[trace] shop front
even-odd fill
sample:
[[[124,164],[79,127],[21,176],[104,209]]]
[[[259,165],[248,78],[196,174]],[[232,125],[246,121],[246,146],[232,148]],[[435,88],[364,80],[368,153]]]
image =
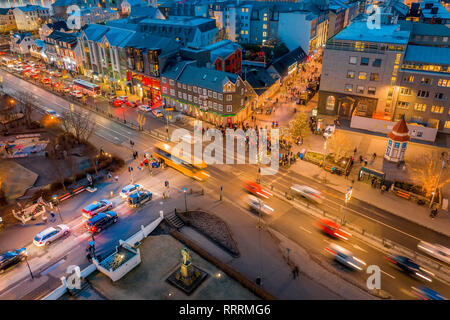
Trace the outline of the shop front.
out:
[[[140,74],[135,72],[127,71],[127,80],[131,82],[132,92],[137,95],[142,99],[148,100],[149,104],[150,102],[152,106],[157,106],[162,104],[161,91],[161,87],[160,80]]]
[[[367,168],[363,166],[360,170],[358,177],[358,180],[364,182],[369,183],[375,188],[382,188],[380,187],[384,184],[385,178],[385,173],[372,169]]]

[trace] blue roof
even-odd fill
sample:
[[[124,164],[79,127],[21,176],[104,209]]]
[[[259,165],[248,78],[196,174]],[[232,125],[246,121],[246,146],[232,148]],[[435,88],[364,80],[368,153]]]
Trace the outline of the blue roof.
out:
[[[418,62],[431,63],[445,65],[450,65],[450,48],[446,47],[436,47],[426,46],[408,45],[405,56],[404,61]]]
[[[381,43],[402,44],[407,44],[409,39],[410,33],[409,31],[399,31],[400,26],[396,24],[388,25],[383,24],[380,29],[372,28],[374,29],[369,29],[366,21],[356,21],[351,24],[344,29],[332,38],[339,40],[362,41]]]

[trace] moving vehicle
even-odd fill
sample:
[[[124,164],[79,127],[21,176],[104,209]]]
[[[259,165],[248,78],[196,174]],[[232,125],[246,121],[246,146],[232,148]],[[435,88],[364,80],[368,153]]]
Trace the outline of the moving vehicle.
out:
[[[341,226],[336,223],[332,221],[327,219],[321,218],[317,223],[316,221],[317,226],[326,234],[334,238],[339,238],[344,240],[348,240],[348,239],[351,235],[351,234],[341,229]]]
[[[125,199],[128,198],[128,194],[129,195],[143,188],[142,187],[142,186],[138,184],[129,184],[122,189],[120,193],[120,196]]]
[[[82,209],[83,215],[83,217],[89,219],[101,212],[108,211],[106,210],[110,210],[114,207],[113,206],[110,200],[103,199],[99,201],[96,201],[90,204]]]
[[[335,131],[335,126],[333,125],[328,125],[325,129],[323,133],[323,136],[327,139],[332,136]]]
[[[135,102],[131,101],[127,101],[123,104],[125,104],[125,106],[133,108],[138,106],[139,105]]]
[[[72,90],[70,86],[64,86],[62,89],[62,91],[68,93],[72,91],[70,90]]]
[[[81,91],[75,90],[76,91],[71,91],[71,93],[70,94],[75,97],[78,98],[79,98],[83,97],[83,93]]]
[[[331,243],[330,246],[325,248],[325,250],[332,254],[335,260],[348,268],[361,271],[366,264],[365,262],[353,256],[353,254],[348,250],[334,243]]]
[[[107,211],[98,214],[92,218],[88,220],[85,224],[87,230],[93,234],[99,233],[100,232],[112,224],[117,222],[118,220],[118,215],[116,212],[112,211]]]
[[[290,189],[299,195],[307,199],[320,204],[321,203],[323,202],[323,198],[324,198],[323,194],[319,191],[310,187],[303,185],[292,185]]]
[[[143,204],[151,200],[152,200],[152,194],[150,191],[146,190],[139,190],[129,195],[128,196],[128,204],[133,207],[135,207]]]
[[[163,117],[163,113],[158,109],[154,109],[153,111],[152,109],[152,114],[156,117]]]
[[[411,287],[411,292],[419,298],[423,300],[447,300],[447,298],[446,298],[437,292],[429,288],[424,286],[420,286],[416,287],[412,286],[414,287]]]
[[[7,269],[17,264],[25,259],[27,253],[26,248],[20,248],[20,249],[8,251],[0,254],[0,273],[2,273]]]
[[[120,96],[116,98],[118,99],[124,102],[124,103],[128,101],[128,97],[126,96]]]
[[[269,215],[273,213],[274,209],[269,206],[266,204],[260,199],[252,195],[248,195],[247,202],[249,206],[250,210],[255,211],[255,212]]]
[[[124,103],[121,99],[117,98],[112,101],[112,105],[115,107],[121,107]]]
[[[421,241],[418,245],[417,247],[429,255],[435,258],[448,264],[450,264],[450,249],[439,244],[432,244],[427,242]]]
[[[255,182],[247,181],[243,183],[243,185],[244,189],[250,193],[256,196],[268,199],[268,198],[272,197],[272,194],[267,190]]]
[[[420,266],[408,257],[397,255],[390,255],[384,258],[389,261],[393,265],[398,267],[398,268],[412,276],[425,280],[432,283],[432,278],[434,274]]]
[[[45,112],[46,115],[50,116],[51,119],[58,118],[61,116],[53,110],[51,109],[46,109]]]
[[[139,104],[138,109],[144,112],[148,112],[152,110],[152,108],[150,106],[146,105],[140,105]]]
[[[181,155],[174,155],[172,151],[173,145],[174,144],[158,142],[155,146],[156,151],[155,156],[161,159],[166,164],[186,175],[195,179],[199,181],[203,181],[207,179],[210,175],[204,170],[207,166],[207,164],[201,160],[196,159],[191,155],[190,159],[186,158]]]
[[[42,81],[44,84],[51,84],[51,79],[49,78],[43,78]]]
[[[68,226],[64,225],[58,225],[54,227],[50,227],[42,231],[35,236],[33,242],[37,247],[47,246],[49,245],[54,241],[64,236],[67,236],[70,232],[70,230]]]
[[[73,82],[72,86],[74,90],[76,90],[80,91],[85,94],[95,97],[96,96],[101,95],[101,89],[99,85],[91,83],[87,81],[79,79],[74,79]]]

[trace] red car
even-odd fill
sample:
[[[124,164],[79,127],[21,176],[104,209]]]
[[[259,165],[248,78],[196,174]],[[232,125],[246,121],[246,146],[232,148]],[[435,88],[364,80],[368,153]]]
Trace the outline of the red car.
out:
[[[244,189],[245,189],[250,193],[259,197],[262,197],[267,199],[271,197],[272,195],[271,193],[258,184],[254,182],[249,181],[245,181],[243,185]]]
[[[327,219],[321,218],[318,222],[316,222],[317,226],[326,234],[334,238],[340,238],[344,240],[348,240],[348,239],[351,235],[351,234],[341,229],[341,226],[332,221]]]
[[[51,84],[51,80],[49,78],[45,78],[41,81],[45,84]]]
[[[132,101],[126,101],[124,104],[128,107],[133,107],[131,108],[137,107],[137,103]]]
[[[116,99],[112,101],[112,105],[115,107],[120,107],[125,103],[122,100],[117,98],[118,99]]]

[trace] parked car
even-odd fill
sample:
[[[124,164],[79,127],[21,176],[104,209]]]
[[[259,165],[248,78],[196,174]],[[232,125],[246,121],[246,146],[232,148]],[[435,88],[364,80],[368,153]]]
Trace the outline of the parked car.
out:
[[[360,259],[354,257],[352,253],[348,250],[334,243],[331,243],[330,246],[325,248],[325,250],[332,254],[335,260],[341,264],[351,269],[361,271],[366,263]]]
[[[333,125],[328,125],[325,129],[323,133],[323,136],[327,139],[332,136],[335,131],[335,126]]]
[[[128,204],[132,207],[140,206],[141,205],[147,202],[152,200],[152,194],[150,191],[146,190],[139,190],[129,195],[127,199],[128,199]]]
[[[384,258],[389,261],[392,265],[397,267],[403,271],[411,276],[428,281],[428,282],[432,282],[432,277],[434,277],[433,273],[423,268],[411,259],[407,257],[398,255],[389,255]]]
[[[98,214],[92,218],[87,221],[85,225],[88,231],[92,233],[93,234],[99,233],[100,232],[112,224],[117,222],[118,220],[118,215],[116,212],[112,211],[105,211],[107,212],[102,212]]]
[[[17,264],[25,259],[27,253],[26,248],[20,248],[20,249],[8,251],[0,254],[0,273],[2,273],[7,269]]]
[[[80,91],[73,91],[72,90],[71,95],[77,98],[79,98],[83,97],[83,93]]]
[[[124,102],[124,103],[128,101],[128,97],[126,96],[120,96],[116,98],[119,99]]]
[[[155,117],[159,118],[157,117],[163,117],[163,113],[158,109],[154,109],[153,111],[152,109],[152,113]]]
[[[47,246],[51,244],[53,242],[64,236],[66,236],[70,233],[70,229],[68,226],[64,225],[58,225],[54,227],[50,227],[42,231],[35,236],[33,241],[34,245],[39,246],[37,247]]]
[[[62,89],[62,91],[66,93],[70,93],[72,89],[71,88],[70,86],[64,86]]]
[[[323,198],[324,198],[323,194],[319,191],[310,187],[303,185],[292,185],[290,189],[294,192],[302,197],[320,204],[321,203],[323,202]]]
[[[316,223],[321,230],[326,234],[334,238],[339,238],[344,240],[348,240],[348,239],[351,235],[351,234],[341,229],[341,226],[336,223],[332,221],[327,219],[322,218],[317,222]]]
[[[448,264],[450,264],[450,249],[439,244],[432,244],[427,242],[421,241],[418,245],[417,247],[429,255]]]
[[[256,196],[265,198],[267,199],[271,197],[272,195],[269,191],[265,189],[257,183],[249,181],[247,181],[243,183],[243,185],[244,189],[250,193]]]
[[[43,78],[42,81],[44,84],[51,84],[51,79],[49,78]]]
[[[112,105],[115,107],[120,107],[125,103],[120,99],[118,98],[112,101]]]
[[[250,210],[255,211],[255,212],[264,214],[269,215],[273,213],[274,209],[269,206],[266,204],[260,199],[252,195],[248,195],[247,202],[249,206]]]
[[[133,108],[138,106],[139,105],[135,102],[131,101],[126,101],[124,104],[128,107],[129,107]]]
[[[89,219],[101,212],[107,211],[112,209],[113,207],[112,202],[108,200],[104,199],[103,199],[99,201],[96,201],[90,204],[82,209],[83,215],[85,218]]]
[[[122,189],[120,193],[120,196],[125,199],[128,198],[128,194],[129,195],[143,188],[142,187],[142,186],[138,184],[129,184]]]
[[[147,112],[152,110],[152,108],[150,106],[146,105],[140,105],[139,104],[138,109],[144,112]]]

